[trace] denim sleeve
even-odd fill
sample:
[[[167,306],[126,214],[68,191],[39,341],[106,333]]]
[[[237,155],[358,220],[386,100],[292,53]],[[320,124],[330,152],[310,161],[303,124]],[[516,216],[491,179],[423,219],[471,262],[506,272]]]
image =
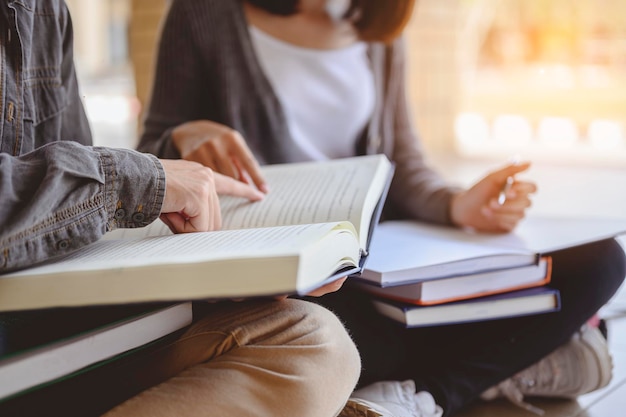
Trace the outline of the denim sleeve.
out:
[[[0,153],[0,193],[2,200],[0,207],[0,273],[15,270],[66,254],[97,240],[107,231],[117,228],[145,227],[159,216],[165,193],[165,176],[161,163],[153,156],[126,149],[115,149],[84,146],[73,142],[53,142],[19,157]]]

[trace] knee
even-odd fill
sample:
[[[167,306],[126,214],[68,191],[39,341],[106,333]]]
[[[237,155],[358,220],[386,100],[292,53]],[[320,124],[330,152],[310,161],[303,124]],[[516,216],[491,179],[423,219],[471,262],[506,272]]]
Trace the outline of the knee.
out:
[[[615,289],[616,291],[623,282],[626,275],[626,255],[622,246],[615,239],[609,239],[596,243],[592,254],[594,259],[596,260],[597,276],[604,280]]]
[[[300,300],[289,299],[284,301],[293,312],[299,323],[300,328],[306,332],[308,343],[320,348],[325,363],[329,364],[328,368],[333,368],[339,364],[349,380],[354,379],[355,385],[360,373],[360,356],[356,347],[348,332],[337,316],[329,310],[317,304]]]
[[[609,239],[558,251],[553,254],[554,266],[553,277],[557,282],[564,279],[567,283],[575,280],[588,281],[596,286],[606,286],[606,290],[616,290],[623,281],[626,275],[626,255],[621,245],[615,239]]]
[[[554,266],[552,284],[561,290],[562,312],[570,309],[587,314],[593,314],[614,296],[623,282],[626,275],[626,255],[621,245],[614,238],[566,249],[553,254]]]
[[[316,353],[307,357],[307,363],[302,363],[301,373],[310,383],[316,381],[314,390],[309,386],[304,394],[307,398],[306,402],[313,404],[332,406],[333,412],[338,412],[345,403],[355,386],[360,376],[361,366],[360,356],[356,347],[346,329],[335,314],[323,307],[313,303],[300,300],[284,300],[289,304],[288,308],[292,310],[299,319],[300,328],[305,330],[306,334],[304,343]]]

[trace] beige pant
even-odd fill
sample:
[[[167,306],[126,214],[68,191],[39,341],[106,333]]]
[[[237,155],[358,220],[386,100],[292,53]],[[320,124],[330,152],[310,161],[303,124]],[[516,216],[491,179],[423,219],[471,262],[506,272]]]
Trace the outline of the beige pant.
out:
[[[289,299],[282,301],[261,301],[214,304],[177,340],[135,363],[133,382],[142,386],[151,387],[106,413],[104,417],[173,417],[284,416],[313,417],[336,416],[342,408],[358,380],[360,369],[360,360],[355,346],[338,319],[328,310],[307,301]]]

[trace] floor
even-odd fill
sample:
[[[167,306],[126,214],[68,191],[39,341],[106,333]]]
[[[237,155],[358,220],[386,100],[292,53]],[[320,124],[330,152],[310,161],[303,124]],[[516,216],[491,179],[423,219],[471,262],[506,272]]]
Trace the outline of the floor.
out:
[[[539,190],[534,199],[534,205],[529,213],[593,216],[608,218],[626,218],[626,166],[606,168],[583,166],[574,167],[556,163],[543,162],[532,167],[527,176],[538,184]],[[612,381],[608,386],[595,392],[579,397],[577,401],[557,400],[531,400],[532,404],[544,410],[544,417],[617,417],[626,416],[626,286],[625,285],[599,314],[607,320],[609,335],[609,345],[614,361],[614,372]],[[447,156],[432,157],[432,164],[440,170],[451,180],[464,185],[470,184],[486,172],[499,166],[498,162],[488,161],[475,161],[471,163]],[[535,415],[502,400],[478,404],[457,415],[457,417],[531,417]],[[622,236],[618,239],[626,248],[626,236]]]

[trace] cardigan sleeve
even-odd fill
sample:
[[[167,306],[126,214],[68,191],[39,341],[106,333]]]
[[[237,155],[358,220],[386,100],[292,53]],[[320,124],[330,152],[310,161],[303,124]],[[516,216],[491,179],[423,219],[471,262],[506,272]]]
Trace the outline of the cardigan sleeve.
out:
[[[396,165],[396,172],[389,193],[388,206],[391,217],[409,218],[443,224],[451,224],[449,213],[449,207],[453,195],[462,190],[447,183],[442,176],[428,165],[423,148],[411,120],[411,114],[407,98],[405,46],[402,38],[387,48],[387,80],[388,90],[383,113],[389,115],[392,134],[392,143],[390,157]]]
[[[195,52],[196,46],[193,29],[191,24],[194,20],[188,15],[192,12],[188,1],[173,1],[169,9],[163,25],[160,36],[154,80],[144,122],[143,131],[137,149],[143,152],[149,152],[161,158],[180,159],[180,154],[172,142],[171,133],[174,128],[182,123],[200,118],[199,111],[202,107],[204,90],[202,68],[200,54]]]

